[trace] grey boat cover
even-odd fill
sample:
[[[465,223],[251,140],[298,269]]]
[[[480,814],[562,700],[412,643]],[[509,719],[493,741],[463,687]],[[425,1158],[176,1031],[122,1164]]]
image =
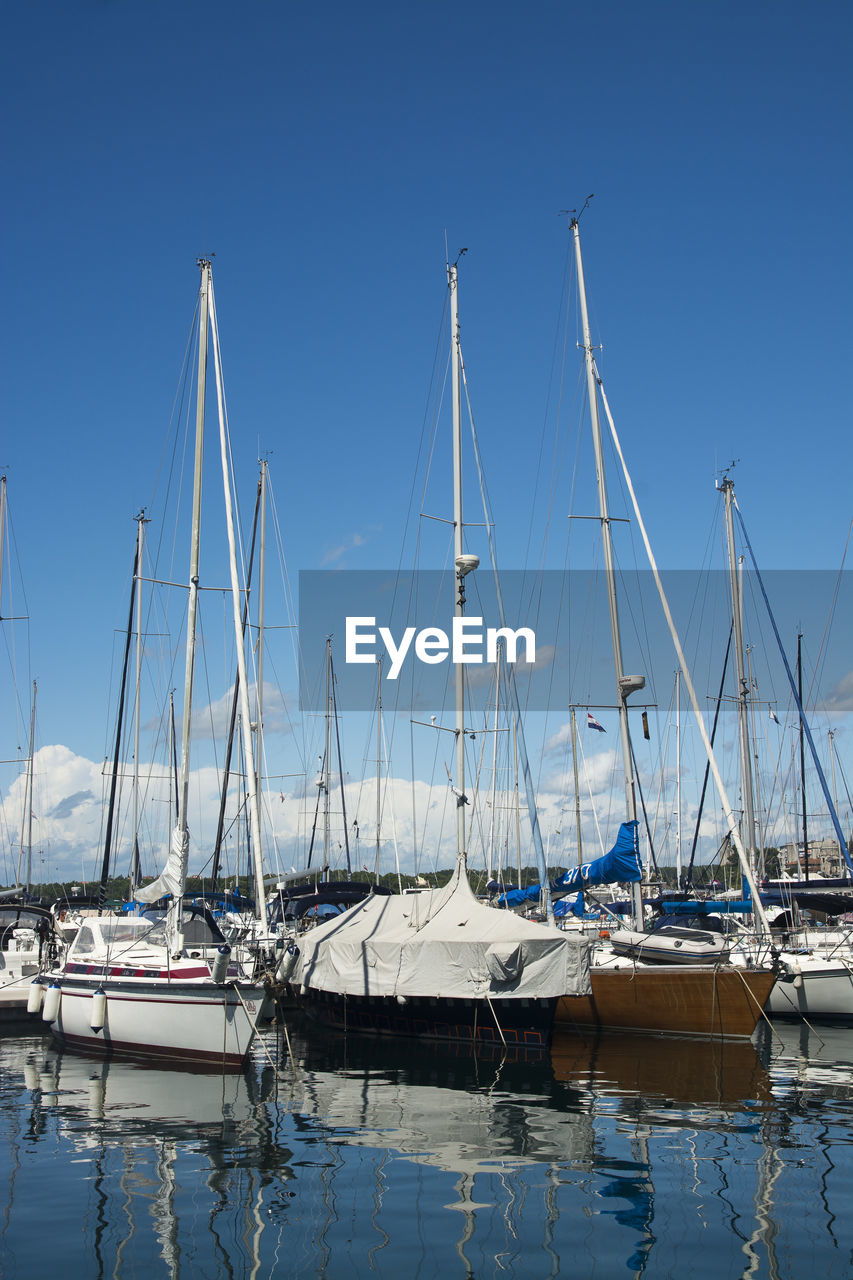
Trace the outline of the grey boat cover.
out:
[[[300,956],[291,981],[304,988],[356,996],[467,998],[548,998],[591,994],[588,941],[519,917],[509,911],[480,903],[471,891],[466,874],[458,866],[446,887],[410,895],[372,896],[299,938]]]

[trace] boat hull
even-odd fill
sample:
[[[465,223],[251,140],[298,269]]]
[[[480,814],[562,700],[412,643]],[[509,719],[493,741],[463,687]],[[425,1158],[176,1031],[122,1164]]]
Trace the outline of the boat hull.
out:
[[[349,995],[312,989],[298,995],[299,1005],[312,1019],[337,1029],[383,1035],[428,1038],[432,1040],[545,1049],[550,1044],[557,1002],[556,998],[491,999],[487,1001],[470,998],[407,997],[403,1003],[394,997]]]
[[[816,956],[789,957],[784,954],[785,968],[771,994],[767,1008],[770,1016],[782,1018],[853,1021],[853,962]]]
[[[626,965],[625,967],[593,966],[591,973],[591,996],[566,996],[558,1000],[556,1026],[731,1039],[747,1039],[753,1033],[775,982],[775,973],[769,970],[752,970],[725,968]]]
[[[198,982],[106,981],[102,978],[62,977],[50,976],[50,981],[59,983],[61,990],[59,1009],[50,1029],[60,1043],[100,1054],[126,1056],[180,1063],[206,1064],[215,1068],[238,1068],[243,1064],[255,1034],[265,995],[262,987],[246,984],[219,985]],[[99,988],[105,992],[106,1003],[101,1030],[93,1028],[94,998]]]

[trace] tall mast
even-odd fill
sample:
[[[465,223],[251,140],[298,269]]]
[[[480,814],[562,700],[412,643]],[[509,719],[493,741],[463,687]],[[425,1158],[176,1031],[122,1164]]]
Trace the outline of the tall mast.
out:
[[[828,739],[830,760],[833,797],[833,802],[835,806],[836,812],[838,812],[837,781],[836,776],[834,739],[835,732],[831,727],[828,731]]]
[[[575,798],[576,831],[577,851],[577,863],[579,867],[583,864],[582,849],[582,835],[581,812],[577,750],[578,744],[575,706],[571,705],[571,714],[572,755],[573,767],[573,775]]]
[[[178,829],[185,877],[189,837],[188,824],[188,807],[190,768],[191,724],[199,583],[201,506],[209,323],[209,296],[211,276],[210,260],[198,259],[200,272],[198,361],[193,493],[185,669],[178,812]],[[180,921],[179,913],[176,917],[176,927]]]
[[[766,834],[764,825],[759,763],[757,726],[756,719],[756,699],[754,695],[757,687],[753,676],[751,646],[746,646],[747,675],[751,721],[752,749],[752,757],[754,765],[755,813],[756,828],[757,870],[758,880],[763,879],[765,874]],[[743,556],[739,567],[743,570]],[[742,584],[742,571],[739,578]]]
[[[32,822],[35,718],[36,712],[36,684],[34,680],[32,697],[27,766],[25,781],[25,790],[19,858],[16,881],[20,884],[25,840],[27,849],[26,872],[24,880],[25,890],[29,892],[31,885],[32,853]]]
[[[241,593],[237,560],[236,539],[229,461],[229,455],[220,349],[212,284],[210,285],[209,304],[213,333],[213,351],[215,367],[222,476],[229,553],[232,605],[241,707],[241,727],[248,795],[248,809],[251,833],[253,866],[254,871],[256,916],[261,926],[266,926],[266,914],[263,875],[263,865],[258,776],[255,763],[245,645],[245,637],[241,614]]]
[[[377,765],[376,788],[376,852],[375,875],[378,880],[380,865],[381,800],[381,775],[382,751],[381,713],[382,709],[381,688],[381,656],[378,660],[377,687]]]
[[[6,486],[7,480],[5,474],[0,479],[0,619],[2,619],[2,587],[4,567],[5,547],[6,517]]]
[[[263,742],[263,685],[264,651],[265,595],[266,521],[267,462],[265,458],[261,461],[260,484],[260,535],[259,558],[258,607],[257,690],[256,696],[258,767],[257,790],[261,791],[261,777]]]
[[[119,703],[116,724],[116,730],[103,853],[98,899],[98,911],[100,916],[104,905],[112,851],[112,838],[116,817],[122,734],[127,686],[127,678],[134,617],[134,605],[139,569],[138,560],[139,548],[138,539],[135,548],[129,609],[126,628],[123,661],[119,692]]]
[[[734,483],[727,476],[721,483],[720,488],[724,495],[726,530],[733,618],[733,633],[738,685],[737,705],[741,770],[745,824],[746,849],[751,869],[754,874],[756,863],[756,847],[752,763],[749,734],[749,687],[745,672],[743,630],[743,602],[736,557],[733,516]]]
[[[807,882],[810,878],[809,863],[808,826],[806,792],[805,761],[805,748],[803,724],[803,720],[800,716],[799,733],[799,745],[803,846],[803,851],[805,874],[804,878]],[[801,643],[803,636],[800,632],[797,637],[797,670],[799,702],[802,707],[803,688],[802,683],[802,660]]]
[[[132,898],[139,884],[140,874],[138,837],[139,827],[139,759],[141,711],[140,707],[142,640],[142,609],[141,578],[143,559],[143,547],[145,518],[144,512],[140,512],[137,519],[136,590],[136,630],[135,675],[134,746],[134,763],[133,810],[130,895]]]
[[[681,736],[680,713],[680,672],[676,670],[675,679],[676,726],[676,787],[677,791],[676,808],[676,862],[677,886],[682,889],[682,831],[681,822],[682,816],[681,769]]]
[[[478,557],[464,554],[462,490],[461,387],[460,367],[461,363],[458,300],[457,267],[455,263],[447,268],[450,302],[452,404],[454,558],[455,578],[454,617],[461,619],[465,611],[465,576],[479,564]],[[455,669],[456,798],[457,810],[457,866],[464,871],[467,867],[465,807],[468,802],[465,791],[464,665],[456,661]]]
[[[632,754],[627,713],[627,697],[644,686],[644,677],[626,677],[623,667],[614,560],[599,412],[597,382],[588,313],[578,223],[574,217],[570,224],[573,233],[583,334],[584,351],[597,481],[600,519],[608,597],[611,634],[622,752],[627,818],[630,822],[637,822],[637,812]],[[642,891],[639,884],[631,884],[631,892],[635,926],[641,929],[643,918]]]
[[[324,879],[330,864],[330,789],[331,767],[331,636],[327,636],[326,645],[325,690],[325,732],[323,766],[323,783],[324,803],[323,822]]]
[[[497,792],[497,760],[498,726],[500,686],[500,671],[501,649],[498,645],[495,669],[495,705],[493,739],[491,804],[487,859],[487,881],[492,879],[494,871],[494,847],[496,816]]]

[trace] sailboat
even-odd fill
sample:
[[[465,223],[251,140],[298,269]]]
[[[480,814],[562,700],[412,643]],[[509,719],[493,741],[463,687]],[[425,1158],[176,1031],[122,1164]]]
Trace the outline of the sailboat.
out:
[[[775,935],[780,975],[767,1003],[767,1012],[774,1017],[849,1021],[853,1016],[853,931],[846,929],[816,931],[789,929],[784,936]],[[736,498],[732,480],[727,477],[720,486],[725,502],[726,527],[738,666],[742,784],[751,843],[755,845],[755,818],[747,704],[749,684],[744,676],[739,625],[742,608],[735,565],[735,541],[734,512],[738,519],[779,648],[799,717],[799,744],[804,846],[808,848],[805,782],[805,747],[807,739],[841,852],[849,870],[845,885],[850,888],[853,866],[846,839],[816,751],[803,704],[801,649],[798,637],[798,680],[794,681]],[[837,914],[849,903],[841,897],[834,904]],[[755,955],[760,943],[742,947],[746,953]]]
[[[60,1043],[104,1053],[159,1059],[172,1064],[188,1062],[219,1068],[240,1066],[247,1056],[260,1016],[269,1011],[263,986],[244,979],[222,937],[193,938],[183,900],[189,853],[188,811],[193,687],[199,576],[202,468],[208,347],[211,337],[216,370],[226,511],[241,690],[245,698],[247,690],[229,475],[227,467],[221,377],[210,261],[202,258],[199,300],[199,335],[194,477],[188,596],[183,727],[178,814],[164,871],[151,884],[136,890],[136,899],[144,905],[170,899],[165,916],[87,916],[60,964],[41,975],[30,1008],[41,1006],[42,1017]],[[260,867],[260,835],[248,714],[244,714],[255,858]],[[136,577],[141,578],[142,567],[137,552]]]
[[[627,954],[619,955],[611,937],[601,940],[593,958],[590,997],[565,996],[559,1003],[556,1021],[576,1027],[597,1026],[613,1029],[676,1034],[744,1038],[753,1033],[775,980],[774,968],[750,963],[739,968],[723,962],[663,966],[649,962],[633,946],[644,938],[644,910],[637,842],[638,826],[633,757],[628,719],[628,698],[645,686],[644,676],[624,673],[616,582],[599,408],[600,395],[614,430],[593,355],[577,217],[570,222],[574,245],[607,588],[627,811],[621,832],[637,854],[636,872],[622,877],[631,885],[633,929],[620,931]],[[672,632],[687,689],[695,696],[677,636]],[[700,723],[718,786],[723,788],[704,729]],[[736,830],[732,830],[738,849],[742,846]],[[734,829],[730,804],[724,805]],[[583,874],[577,887],[583,888]]]
[[[455,732],[456,863],[448,885],[412,895],[383,896],[373,893],[362,903],[302,936],[291,983],[303,1008],[316,1019],[346,1029],[510,1046],[543,1047],[549,1044],[557,999],[569,991],[579,999],[589,997],[588,942],[487,906],[476,899],[468,881],[465,771],[464,665],[456,663]],[[478,568],[479,558],[465,550],[462,502],[460,345],[458,318],[457,265],[448,266],[450,311],[453,433],[454,617],[464,618],[467,576]]]

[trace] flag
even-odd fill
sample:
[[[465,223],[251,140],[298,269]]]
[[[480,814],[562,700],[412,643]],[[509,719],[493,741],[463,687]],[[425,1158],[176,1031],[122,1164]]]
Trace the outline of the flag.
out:
[[[768,708],[770,717],[773,722],[777,724],[781,724],[777,716],[772,707]]]
[[[602,725],[594,718],[589,711],[587,714],[587,726],[589,729],[593,729],[603,733],[606,731]]]

